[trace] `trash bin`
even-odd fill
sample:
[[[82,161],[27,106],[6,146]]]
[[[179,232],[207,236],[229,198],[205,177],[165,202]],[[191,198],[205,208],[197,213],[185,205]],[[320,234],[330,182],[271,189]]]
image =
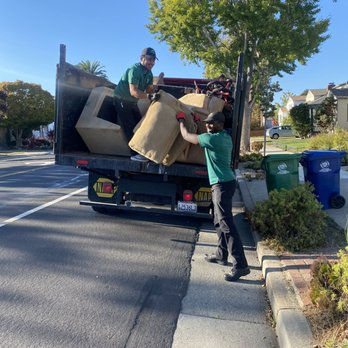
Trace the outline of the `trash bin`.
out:
[[[303,152],[300,162],[303,165],[305,181],[308,181],[312,183],[314,187],[314,193],[319,201],[323,205],[323,209],[333,208],[338,209],[343,207],[345,203],[344,197],[340,195],[340,177],[341,159],[345,156],[346,152],[333,150],[308,150]]]
[[[261,163],[261,167],[266,173],[266,183],[268,192],[269,192],[275,189],[291,189],[299,184],[299,173],[298,175],[299,159],[301,158],[301,154],[274,154],[272,155],[268,155],[264,157]]]

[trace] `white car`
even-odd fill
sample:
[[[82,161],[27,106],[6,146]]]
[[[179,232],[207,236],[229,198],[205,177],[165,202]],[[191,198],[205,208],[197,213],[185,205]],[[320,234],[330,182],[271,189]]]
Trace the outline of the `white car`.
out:
[[[268,136],[272,139],[277,139],[280,137],[293,137],[295,136],[295,132],[292,130],[291,126],[285,125],[283,126],[275,126],[268,129],[267,128],[266,135]]]

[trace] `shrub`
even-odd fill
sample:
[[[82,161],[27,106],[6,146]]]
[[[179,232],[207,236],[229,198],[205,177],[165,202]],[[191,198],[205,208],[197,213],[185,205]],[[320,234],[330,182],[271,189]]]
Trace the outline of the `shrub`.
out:
[[[311,271],[313,277],[310,284],[310,295],[313,303],[317,305],[321,309],[329,311],[332,315],[348,316],[348,247],[344,250],[341,250],[338,254],[339,259],[337,262],[331,263],[325,258],[320,258],[313,263],[311,267]]]
[[[243,162],[256,161],[261,161],[263,157],[263,155],[259,153],[248,153],[250,154],[245,154],[241,156],[240,157],[239,162]]]
[[[310,149],[316,149],[329,150],[333,149],[341,151],[345,151],[348,152],[348,131],[337,128],[334,133],[329,133],[319,134],[311,138],[308,144]]]
[[[251,148],[253,152],[259,152],[263,147],[263,142],[259,141],[253,141],[251,144]]]
[[[309,140],[308,147],[309,149],[318,150],[331,150],[346,151],[348,155],[348,131],[341,129],[337,128],[334,133],[330,133],[320,134],[313,137]],[[347,154],[343,160],[344,164],[348,162],[348,156]]]
[[[306,183],[303,185],[299,185],[290,190],[281,189],[270,191],[268,200],[261,202],[257,202],[255,208],[250,215],[251,224],[255,230],[259,232],[262,237],[269,239],[276,239],[282,246],[291,251],[299,251],[324,245],[325,241],[325,230],[327,226],[326,215],[321,209],[321,204],[318,202],[313,193],[313,187]]]
[[[330,134],[326,133],[324,134],[320,134],[316,135],[311,138],[310,139],[308,143],[308,148],[314,150],[329,150],[333,148],[333,134]]]

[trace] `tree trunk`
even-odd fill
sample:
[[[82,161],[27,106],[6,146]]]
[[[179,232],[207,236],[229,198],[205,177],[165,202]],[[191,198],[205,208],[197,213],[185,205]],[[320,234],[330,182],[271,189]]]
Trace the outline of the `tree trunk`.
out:
[[[21,129],[17,128],[15,129],[16,137],[16,147],[21,147],[22,145],[22,138],[23,130]]]

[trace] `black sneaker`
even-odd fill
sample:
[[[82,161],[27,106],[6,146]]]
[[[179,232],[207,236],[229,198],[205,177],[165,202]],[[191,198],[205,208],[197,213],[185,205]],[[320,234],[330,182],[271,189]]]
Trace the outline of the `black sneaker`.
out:
[[[233,282],[233,281],[237,281],[240,277],[245,276],[249,274],[250,274],[250,268],[248,267],[244,267],[246,268],[241,268],[239,269],[233,268],[231,272],[232,273],[225,274],[224,276],[226,281]]]
[[[212,254],[213,255],[206,255],[204,259],[208,262],[211,263],[216,263],[220,265],[227,265],[227,260],[222,260],[217,258],[216,255]]]

